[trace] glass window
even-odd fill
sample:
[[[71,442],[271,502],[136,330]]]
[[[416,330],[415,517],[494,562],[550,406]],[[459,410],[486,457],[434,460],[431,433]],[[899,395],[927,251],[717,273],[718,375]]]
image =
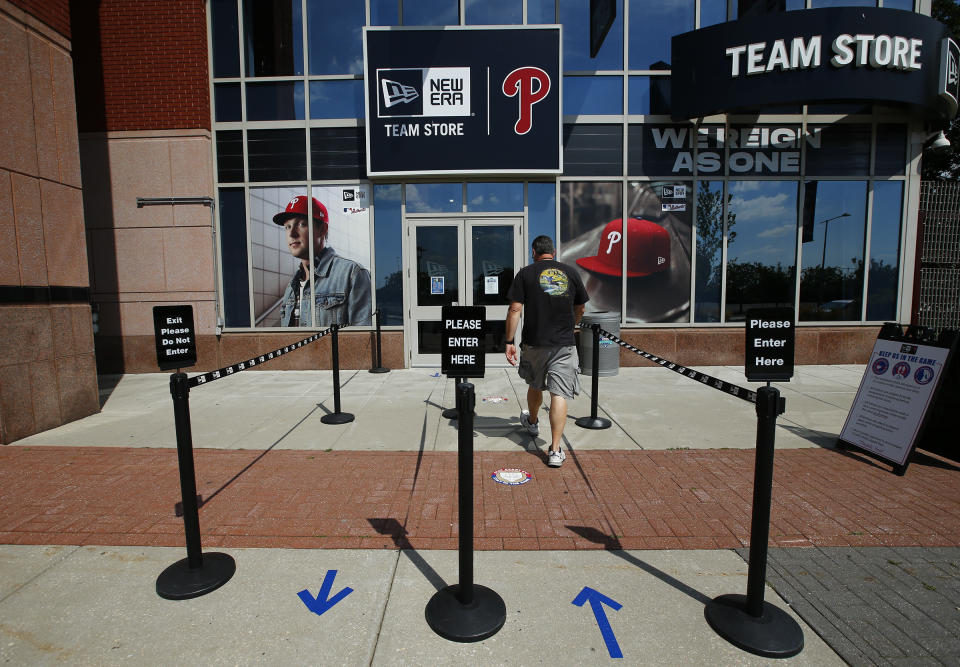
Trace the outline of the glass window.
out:
[[[528,24],[556,24],[556,5],[555,0],[527,0],[527,18]]]
[[[564,175],[599,176],[621,175],[623,167],[622,125],[580,125],[564,124]]]
[[[696,188],[696,246],[695,299],[694,322],[721,322],[722,253],[724,236],[723,181],[698,181]]]
[[[797,208],[797,181],[730,181],[728,185],[727,253],[725,321],[744,321],[746,310],[757,307],[776,307],[791,306],[794,302]]]
[[[239,130],[230,130],[228,131],[216,131],[215,136],[216,140],[218,181],[222,183],[237,182],[244,182],[243,143],[243,132]]]
[[[528,247],[537,236],[544,235],[549,236],[557,245],[556,230],[556,187],[554,183],[528,183]],[[529,246],[526,250],[529,263],[533,261],[532,250]]]
[[[242,120],[241,97],[240,83],[214,84],[215,120],[218,122],[238,122]]]
[[[590,298],[584,309],[588,313],[622,313],[622,182],[560,182],[560,232],[558,260],[577,268]]]
[[[249,189],[250,235],[254,322],[257,327],[282,327],[282,315],[281,310],[284,293],[301,264],[287,241],[284,226],[274,223],[273,216],[282,211],[293,198],[305,194],[303,186],[253,187]],[[308,252],[310,247],[309,239],[316,228],[307,227],[305,231],[308,241],[300,245]]]
[[[348,179],[359,179],[366,178],[365,150],[365,136],[362,128],[352,127],[314,128],[310,129],[311,145],[311,161],[312,177],[317,180]]]
[[[403,294],[402,249],[401,186],[397,184],[374,185],[374,215],[375,261],[376,276],[375,283],[377,308],[380,314],[381,326],[403,325]]]
[[[228,327],[250,327],[248,263],[248,251],[245,202],[243,188],[219,188],[220,243],[221,255],[220,261],[223,279],[224,325]]]
[[[606,236],[614,246],[622,240],[626,259],[627,296],[625,321],[646,323],[689,322],[692,221],[692,205],[693,201],[691,183],[675,181],[633,182],[628,185],[628,219],[625,232],[623,225],[611,228],[623,237],[610,236],[611,229],[607,230]]]
[[[730,127],[726,142],[729,147],[728,163],[730,176],[778,175],[799,174],[803,133],[802,126],[785,123],[778,125],[734,125]]]
[[[523,183],[467,183],[467,210],[473,212],[523,211]]]
[[[668,69],[662,65],[671,63],[671,40],[672,36],[694,30],[695,8],[695,0],[660,0],[656,2],[649,2],[645,0],[630,0],[630,14],[629,41],[630,45],[629,68],[635,70]]]
[[[248,76],[286,76],[303,74],[303,50],[301,0],[248,0],[244,4],[244,23],[246,67]]]
[[[240,73],[237,0],[212,0],[210,6],[211,15],[213,74],[214,78],[229,77],[238,77]]]
[[[280,129],[278,130],[249,130],[247,134],[249,181],[269,181],[306,180],[306,159],[305,132],[301,129]]]
[[[727,20],[727,0],[701,0],[700,7],[700,27],[706,27],[726,22]]]
[[[693,134],[694,125],[650,124],[633,124],[628,127],[628,170],[631,175],[692,175],[694,166]],[[701,150],[700,171],[722,174],[722,148],[716,148],[708,154]],[[701,130],[706,131],[710,126],[704,126]]]
[[[563,95],[563,114],[568,115],[618,115],[623,113],[623,104],[622,77],[616,76],[565,76],[564,80]]]
[[[430,26],[459,25],[459,5],[458,0],[419,0],[415,2],[403,2],[403,26]]]
[[[415,228],[417,254],[415,267],[417,279],[416,306],[440,306],[451,305],[459,301],[460,249],[458,245],[458,228],[452,224],[443,226],[419,226]],[[435,289],[438,281],[442,289]]]
[[[866,319],[870,321],[897,321],[897,291],[899,268],[899,249],[903,192],[903,183],[899,181],[878,181],[873,183],[873,197]]]
[[[514,261],[514,225],[505,225],[472,224],[469,228],[471,236],[471,257],[472,275],[470,279],[472,287],[472,304],[477,305],[510,305],[507,293],[516,272]]]
[[[362,80],[332,80],[328,81],[310,81],[310,116],[314,119],[351,119],[364,117],[364,92]]]
[[[904,175],[907,156],[907,128],[905,124],[877,124],[875,170],[875,175]]]
[[[871,128],[869,124],[836,124],[811,126],[807,129],[810,133],[807,139],[806,158],[806,173],[811,176],[835,176],[868,175],[870,159]]]
[[[304,120],[304,90],[302,82],[269,82],[267,83],[248,83],[246,87],[247,121]]]
[[[670,76],[629,76],[629,109],[628,113],[636,115],[657,114],[670,114]]]
[[[339,0],[307,0],[307,24],[308,30],[309,72],[314,75],[333,74],[363,74],[362,28],[365,24],[365,2],[343,2]]]
[[[559,17],[563,27],[563,68],[569,71],[623,70],[623,0],[617,0],[616,17],[596,57],[590,59],[590,3],[582,0],[559,0]]]
[[[883,0],[883,7],[888,8],[899,9],[909,11],[914,11],[914,0]]]
[[[876,7],[876,0],[811,0],[811,9],[837,7]]]
[[[805,199],[814,194],[815,203],[812,218],[812,240],[803,242],[799,316],[799,321],[834,320],[861,320],[866,210],[866,181],[828,181],[820,180],[806,185]]]
[[[493,25],[522,24],[522,0],[465,0],[465,23],[469,25]]]
[[[399,17],[399,4],[400,0],[370,0],[371,25],[382,26],[391,26],[400,24]]]
[[[435,213],[454,212],[459,213],[463,211],[463,200],[462,185],[458,183],[418,183],[406,185],[406,209],[408,213]]]

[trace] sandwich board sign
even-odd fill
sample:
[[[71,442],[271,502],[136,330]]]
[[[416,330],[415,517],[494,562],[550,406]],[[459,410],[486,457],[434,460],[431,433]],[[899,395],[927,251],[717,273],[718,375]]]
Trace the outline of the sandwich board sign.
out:
[[[940,341],[921,341],[901,335],[898,326],[885,325],[878,336],[858,390],[839,437],[838,444],[860,450],[893,464],[895,472],[901,475],[905,473],[910,454],[921,442],[931,409],[937,398],[954,346]]]

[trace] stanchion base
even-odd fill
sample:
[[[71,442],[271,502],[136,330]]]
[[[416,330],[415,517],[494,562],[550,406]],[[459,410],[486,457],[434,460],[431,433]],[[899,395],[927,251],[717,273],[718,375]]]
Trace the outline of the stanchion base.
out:
[[[459,415],[459,411],[455,408],[446,408],[441,414],[442,417],[446,419],[457,419]]]
[[[609,428],[611,425],[611,421],[605,418],[581,417],[575,421],[576,425],[583,428],[596,430]]]
[[[761,656],[775,658],[787,658],[800,653],[804,645],[803,632],[799,625],[789,614],[768,602],[763,603],[761,617],[754,617],[747,612],[747,595],[727,594],[713,599],[705,608],[704,615],[711,628],[729,642],[741,649]]]
[[[380,374],[391,372],[389,368],[381,367],[374,367],[369,370],[369,373]]]
[[[321,417],[321,422],[325,424],[345,424],[353,421],[355,417],[352,413],[336,412],[327,414]]]
[[[428,624],[438,635],[451,641],[464,643],[480,641],[497,633],[506,622],[506,610],[504,601],[496,592],[484,586],[473,585],[473,601],[467,605],[462,604],[457,597],[460,587],[458,583],[438,591],[429,601],[425,610],[425,617]]]
[[[156,582],[156,592],[160,597],[173,600],[191,599],[212,592],[230,580],[236,569],[235,561],[229,554],[213,552],[202,554],[202,566],[198,568],[190,568],[186,558],[167,567],[159,576]]]

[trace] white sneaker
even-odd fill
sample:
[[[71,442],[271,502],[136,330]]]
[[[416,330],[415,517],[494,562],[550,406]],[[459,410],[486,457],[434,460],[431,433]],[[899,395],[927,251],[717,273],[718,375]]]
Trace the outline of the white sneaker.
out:
[[[539,435],[539,424],[531,422],[529,418],[530,416],[528,410],[523,410],[520,415],[520,420],[521,424],[530,435],[534,437]]]
[[[564,462],[566,457],[564,453],[561,448],[555,451],[549,451],[549,455],[547,464],[551,467],[560,467]]]

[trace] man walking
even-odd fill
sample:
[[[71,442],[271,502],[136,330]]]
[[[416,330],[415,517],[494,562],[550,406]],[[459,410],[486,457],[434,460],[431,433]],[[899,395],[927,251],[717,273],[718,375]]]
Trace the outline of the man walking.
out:
[[[532,241],[534,262],[518,271],[507,294],[510,304],[506,322],[506,358],[513,365],[517,365],[518,353],[514,339],[523,309],[526,307],[518,372],[528,385],[527,398],[528,410],[521,411],[520,422],[531,436],[539,435],[538,413],[542,404],[544,389],[550,393],[549,419],[552,439],[548,452],[548,466],[560,467],[566,458],[560,444],[567,415],[567,400],[571,400],[579,393],[578,356],[575,345],[574,330],[584,311],[584,305],[589,298],[576,270],[556,260],[553,242],[548,236],[539,236]]]

